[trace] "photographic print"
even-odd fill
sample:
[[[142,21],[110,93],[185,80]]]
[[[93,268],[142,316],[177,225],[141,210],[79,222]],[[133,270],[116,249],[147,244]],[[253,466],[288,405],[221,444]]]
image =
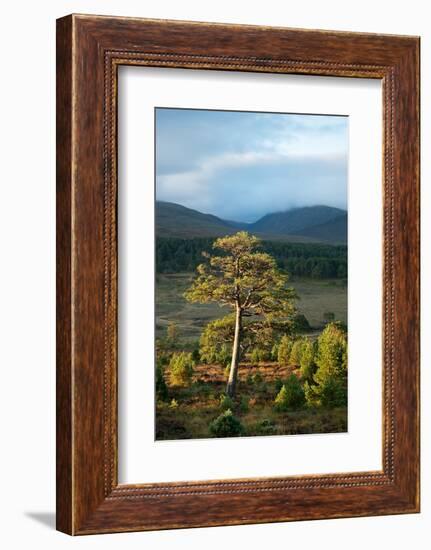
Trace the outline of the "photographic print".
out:
[[[56,529],[70,535],[79,535],[411,513],[420,512],[420,176],[420,36],[408,36],[72,14],[57,20],[57,77],[56,382]]]
[[[165,108],[155,108],[155,256],[156,345],[155,384],[156,401],[155,438],[159,440],[289,435],[346,432],[348,399],[347,320],[347,251],[348,116]]]

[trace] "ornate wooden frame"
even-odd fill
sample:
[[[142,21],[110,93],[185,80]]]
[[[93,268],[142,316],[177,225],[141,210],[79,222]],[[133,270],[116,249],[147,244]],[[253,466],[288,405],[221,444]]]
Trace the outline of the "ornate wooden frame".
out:
[[[419,512],[419,38],[414,37],[123,18],[73,15],[57,20],[57,529],[70,534],[79,534],[312,519]],[[383,418],[383,471],[200,482],[119,485],[117,479],[117,342],[116,159],[116,113],[117,67],[124,64],[202,69],[378,78],[382,80],[384,108],[384,191]]]

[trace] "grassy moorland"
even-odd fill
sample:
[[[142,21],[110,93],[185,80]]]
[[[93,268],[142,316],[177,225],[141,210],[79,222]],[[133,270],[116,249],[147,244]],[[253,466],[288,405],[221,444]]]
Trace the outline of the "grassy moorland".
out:
[[[228,313],[227,308],[222,308],[216,304],[195,304],[186,301],[183,295],[185,291],[190,285],[195,274],[191,273],[157,274],[156,313],[156,337],[165,337],[168,323],[176,323],[180,337],[186,342],[199,339],[202,330],[209,321],[219,318]],[[296,291],[299,297],[297,304],[298,310],[305,315],[312,328],[319,330],[325,325],[325,313],[332,312],[337,320],[347,323],[347,290],[345,280],[335,279],[315,279],[306,278],[292,280],[291,285]]]

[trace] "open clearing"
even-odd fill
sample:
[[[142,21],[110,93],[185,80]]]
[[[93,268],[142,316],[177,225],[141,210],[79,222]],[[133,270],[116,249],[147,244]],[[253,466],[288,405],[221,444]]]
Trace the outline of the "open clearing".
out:
[[[167,324],[172,322],[178,325],[180,338],[191,341],[199,339],[202,330],[209,321],[222,317],[229,313],[229,309],[220,307],[216,304],[191,304],[184,299],[183,293],[190,285],[194,275],[190,273],[178,273],[174,274],[158,274],[156,286],[156,337],[165,336]],[[311,326],[316,329],[321,329],[324,324],[324,313],[333,312],[336,320],[347,323],[347,287],[344,281],[337,279],[324,280],[312,279],[298,279],[291,282],[291,286],[295,289],[300,299],[297,302],[298,310],[305,315]]]

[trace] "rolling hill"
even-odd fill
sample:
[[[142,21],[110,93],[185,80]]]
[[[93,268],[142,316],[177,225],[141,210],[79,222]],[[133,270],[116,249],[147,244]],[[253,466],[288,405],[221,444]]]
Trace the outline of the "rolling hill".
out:
[[[241,229],[249,231],[266,240],[282,240],[294,242],[324,242],[334,244],[347,243],[347,215],[346,211],[336,208],[321,205],[317,206],[298,208],[286,211],[267,214],[257,221],[250,224],[225,220],[210,214],[205,214],[178,204],[161,201],[156,201],[156,229],[158,237],[179,237],[183,238],[202,237],[216,237],[235,233]]]
[[[229,226],[227,222],[215,216],[209,214],[205,214],[178,204],[168,202],[156,201],[156,230],[158,236],[169,237],[216,237],[234,233],[238,231],[236,227]]]
[[[303,228],[300,232],[301,235],[306,237],[315,238],[326,242],[347,243],[347,214],[345,213],[324,223],[319,224]]]
[[[315,206],[298,208],[282,212],[271,213],[264,216],[249,227],[252,231],[277,234],[302,234],[301,231],[307,228],[324,224],[346,213],[345,211],[337,208],[319,205]]]

